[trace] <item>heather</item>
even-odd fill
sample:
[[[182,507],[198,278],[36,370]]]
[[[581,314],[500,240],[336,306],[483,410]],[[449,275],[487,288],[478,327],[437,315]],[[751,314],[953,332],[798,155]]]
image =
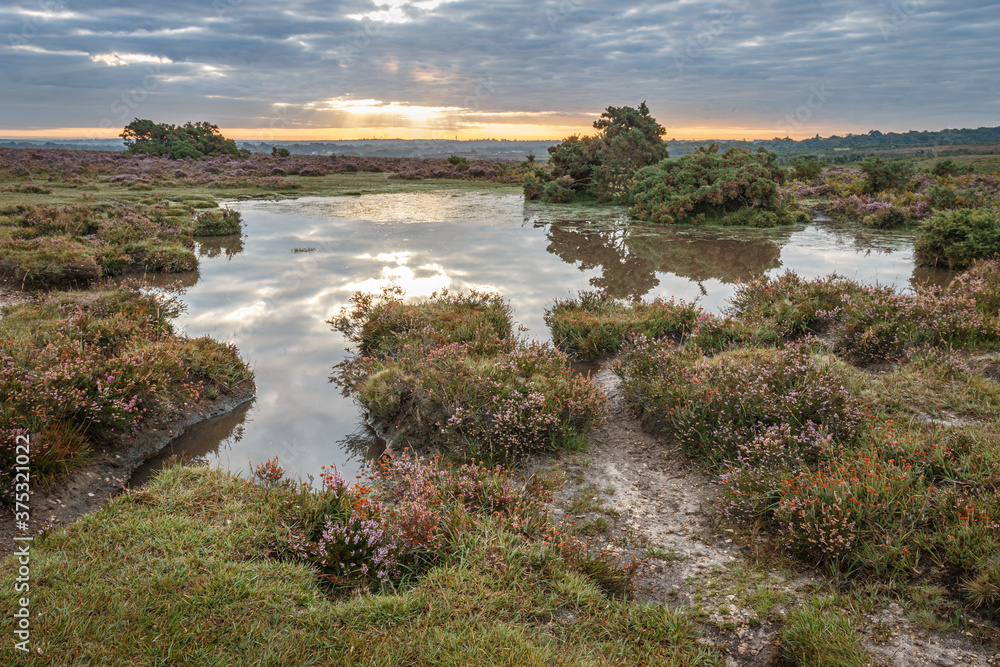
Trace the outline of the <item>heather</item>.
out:
[[[604,399],[600,391],[586,379],[571,372],[566,354],[549,346],[511,337],[509,307],[500,297],[475,293],[465,295],[444,293],[419,302],[405,303],[400,294],[388,292],[377,298],[356,294],[353,310],[346,310],[332,323],[361,347],[360,354],[339,368],[338,381],[354,396],[376,426],[386,430],[398,447],[442,450],[460,458],[473,457],[490,461],[513,461],[533,452],[582,447],[583,436],[602,422]]]
[[[252,374],[233,347],[207,338],[187,339],[172,332],[171,320],[179,311],[179,303],[165,297],[151,295],[132,287],[117,287],[78,292],[52,293],[39,301],[6,307],[0,322],[0,393],[5,397],[0,406],[0,431],[3,439],[0,455],[5,469],[10,469],[16,435],[32,435],[32,478],[37,484],[50,481],[85,462],[87,453],[95,447],[120,446],[142,430],[174,418],[181,410],[252,384]]]
[[[314,178],[342,174],[373,173],[393,174],[408,180],[450,179],[520,183],[524,169],[515,163],[486,160],[470,160],[468,168],[463,170],[443,159],[429,158],[379,158],[373,157],[292,155],[285,157],[257,154],[246,157],[222,156],[206,157],[196,160],[174,160],[170,158],[99,151],[0,149],[0,180],[26,187],[70,187],[87,192],[99,183],[115,186],[125,192],[169,188],[213,188],[221,191],[252,188],[265,194],[277,191],[293,192],[304,185],[294,177]]]
[[[647,429],[676,446],[717,475],[720,490],[715,509],[720,523],[766,534],[774,548],[837,575],[863,578],[883,593],[907,600],[916,585],[940,586],[952,598],[950,614],[963,607],[990,616],[1000,607],[1000,565],[995,556],[1000,546],[1000,440],[1000,386],[989,375],[993,357],[981,354],[998,342],[998,265],[984,260],[945,287],[926,286],[904,294],[885,287],[860,285],[837,276],[808,282],[790,273],[741,285],[729,315],[746,328],[772,330],[779,347],[751,347],[752,340],[714,354],[666,339],[636,338],[624,348],[614,368],[622,378],[625,398]],[[806,608],[788,620],[784,633],[804,651],[841,649],[807,645],[808,634],[832,632],[831,641],[850,636],[824,624]],[[858,367],[878,362],[878,374]]]
[[[732,300],[731,315],[742,322],[760,327],[768,327],[787,341],[806,334],[822,334],[829,337],[839,354],[855,363],[868,364],[898,359],[912,349],[927,345],[947,349],[994,349],[1000,341],[1000,318],[996,309],[998,264],[995,260],[979,262],[971,271],[958,275],[948,286],[919,285],[909,292],[900,292],[888,286],[865,286],[837,276],[806,281],[791,273],[775,277],[764,276],[740,285]]]
[[[86,287],[104,276],[114,276],[131,269],[140,269],[151,272],[179,272],[197,269],[197,260],[193,251],[194,238],[239,233],[242,227],[240,213],[228,210],[214,210],[196,214],[190,203],[159,201],[152,205],[15,206],[4,210],[0,216],[0,276],[19,288]]]
[[[545,321],[551,331],[554,344],[560,349],[578,358],[596,359],[618,351],[629,336],[640,335],[653,338],[671,337],[674,341],[691,333],[699,323],[700,310],[693,304],[671,300],[657,299],[647,302],[639,301],[630,303],[612,298],[603,293],[581,292],[576,299],[558,300],[545,311]]]
[[[591,564],[599,555],[582,555],[540,521],[523,525],[519,517],[534,515],[544,493],[487,469],[438,470],[413,460],[388,473],[392,488],[367,490],[372,505],[409,516],[410,500],[430,499],[429,510],[453,519],[417,536],[441,536],[422,551],[433,555],[413,574],[380,587],[370,578],[347,590],[323,577],[323,568],[304,562],[290,544],[298,532],[305,532],[308,509],[341,506],[329,500],[334,488],[344,498],[359,499],[360,489],[335,480],[316,490],[275,483],[268,496],[261,483],[204,468],[169,467],[144,488],[123,494],[70,528],[43,533],[32,545],[32,575],[46,583],[33,591],[33,607],[45,611],[33,620],[33,650],[24,664],[82,661],[111,666],[153,662],[208,665],[251,664],[580,664],[592,661],[631,665],[722,665],[720,653],[697,642],[699,633],[693,621],[665,606],[613,600],[588,572],[604,570]],[[8,560],[0,568],[0,578],[10,587],[16,574],[16,561]],[[107,544],[116,544],[116,558],[107,558]],[[9,615],[2,622],[9,633]]]
[[[797,215],[789,198],[780,188],[786,179],[786,171],[777,165],[777,155],[766,151],[754,152],[735,147],[719,154],[718,145],[705,148],[673,160],[666,160],[637,172],[628,197],[630,215],[640,220],[664,224],[716,224],[730,226],[771,227],[797,222],[801,216]]]

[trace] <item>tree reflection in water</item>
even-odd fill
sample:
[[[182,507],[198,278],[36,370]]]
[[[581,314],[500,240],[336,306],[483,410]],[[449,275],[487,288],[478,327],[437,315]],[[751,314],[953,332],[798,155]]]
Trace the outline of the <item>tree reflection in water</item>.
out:
[[[543,212],[537,205],[525,206],[525,221],[537,227],[544,227],[549,241],[547,250],[568,263],[578,265],[581,270],[600,270],[602,274],[589,280],[592,286],[616,298],[641,298],[660,283],[656,273],[670,273],[700,283],[712,279],[727,283],[747,280],[780,266],[781,244],[787,242],[793,231],[792,227],[768,230],[654,225],[629,221],[623,209],[610,210],[588,222],[554,217],[553,206]]]

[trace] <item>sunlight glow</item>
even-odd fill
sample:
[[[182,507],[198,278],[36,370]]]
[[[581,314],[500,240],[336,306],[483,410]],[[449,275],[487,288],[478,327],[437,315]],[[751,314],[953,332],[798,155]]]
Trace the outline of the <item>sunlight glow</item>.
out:
[[[169,64],[173,62],[170,58],[143,54],[135,54],[111,52],[112,53],[92,55],[89,58],[94,62],[103,63],[112,67],[125,66],[142,63],[150,63]]]

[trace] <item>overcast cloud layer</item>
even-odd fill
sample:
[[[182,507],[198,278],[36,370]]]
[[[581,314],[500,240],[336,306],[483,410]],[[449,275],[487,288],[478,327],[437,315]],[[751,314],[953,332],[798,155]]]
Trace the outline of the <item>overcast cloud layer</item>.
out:
[[[118,1],[44,0],[0,7],[0,135],[60,128],[120,128],[135,116],[163,121],[208,120],[226,128],[265,128],[263,137],[330,127],[325,138],[347,138],[350,132],[394,136],[560,136],[569,128],[586,128],[603,107],[646,101],[671,136],[757,137],[1000,125],[1000,2],[926,0],[803,2],[799,0],[704,2],[599,2],[592,0],[486,2],[482,0],[309,1],[201,0]]]

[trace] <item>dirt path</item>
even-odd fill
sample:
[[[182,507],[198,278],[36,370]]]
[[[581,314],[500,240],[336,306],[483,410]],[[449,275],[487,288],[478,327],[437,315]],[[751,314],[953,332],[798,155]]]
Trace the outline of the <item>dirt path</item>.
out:
[[[644,431],[626,407],[620,379],[603,362],[593,379],[608,395],[608,425],[591,435],[588,452],[564,457],[553,466],[567,474],[566,484],[553,501],[554,516],[574,522],[574,529],[623,554],[647,559],[637,583],[637,599],[688,608],[701,618],[706,641],[725,649],[729,665],[781,665],[778,637],[783,613],[819,588],[823,580],[805,570],[767,568],[752,556],[752,547],[734,542],[724,530],[715,529],[710,519],[710,505],[714,492],[710,479],[692,467],[683,453],[664,445]],[[963,635],[935,635],[919,629],[906,618],[899,606],[893,605],[867,619],[880,631],[866,635],[866,647],[875,653],[880,664],[904,667],[923,665],[1000,665],[1000,647],[988,646]]]

